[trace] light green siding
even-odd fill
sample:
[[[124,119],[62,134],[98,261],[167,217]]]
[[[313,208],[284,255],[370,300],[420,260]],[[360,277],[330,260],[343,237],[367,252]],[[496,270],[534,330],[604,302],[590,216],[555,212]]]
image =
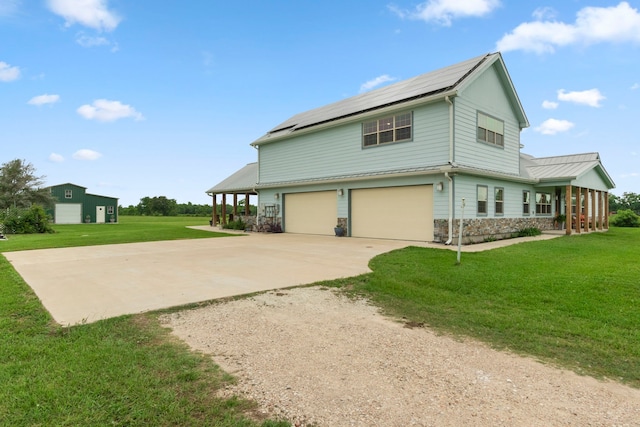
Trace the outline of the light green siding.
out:
[[[355,121],[318,132],[304,135],[260,146],[259,150],[260,184],[276,182],[296,181],[305,179],[341,176],[443,164],[448,160],[448,106],[441,102],[413,109],[413,137],[411,141],[394,143],[366,148],[362,146],[362,120]]]
[[[455,147],[454,160],[458,165],[467,166],[515,175],[519,175],[520,130],[518,121],[504,87],[493,68],[491,68],[480,76],[455,99]],[[478,111],[504,121],[504,147],[478,142],[476,132]]]

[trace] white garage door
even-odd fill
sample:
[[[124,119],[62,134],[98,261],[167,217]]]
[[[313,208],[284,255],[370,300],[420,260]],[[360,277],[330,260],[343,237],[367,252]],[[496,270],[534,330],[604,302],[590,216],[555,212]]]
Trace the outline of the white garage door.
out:
[[[78,224],[82,222],[81,213],[82,204],[55,204],[55,224]]]
[[[363,237],[423,241],[433,241],[433,185],[422,185],[420,186],[409,186],[351,190],[351,235],[355,237]]]
[[[328,235],[334,235],[334,230],[337,220],[337,196],[336,191],[324,191],[322,192],[295,193],[285,194],[284,199],[284,231],[290,233],[298,233]]]

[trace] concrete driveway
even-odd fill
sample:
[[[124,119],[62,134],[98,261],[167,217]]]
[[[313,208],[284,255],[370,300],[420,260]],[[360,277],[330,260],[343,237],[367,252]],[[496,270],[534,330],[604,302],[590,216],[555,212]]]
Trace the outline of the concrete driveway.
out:
[[[289,234],[269,234],[257,233],[236,237],[155,242],[9,252],[4,254],[16,270],[33,289],[56,322],[66,326],[100,319],[232,296],[311,283],[316,281],[347,277],[369,272],[368,261],[378,254],[410,245],[428,246],[426,243],[400,241]]]

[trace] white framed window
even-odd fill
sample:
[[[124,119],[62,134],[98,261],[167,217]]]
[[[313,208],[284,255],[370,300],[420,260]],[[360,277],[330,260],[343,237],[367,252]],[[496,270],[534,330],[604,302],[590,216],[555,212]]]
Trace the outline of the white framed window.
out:
[[[551,193],[536,192],[536,214],[547,215],[551,215]]]
[[[504,147],[504,123],[503,121],[478,111],[477,116],[477,140],[483,142],[502,147]]]
[[[523,215],[530,215],[530,191],[524,189],[523,194]]]
[[[362,124],[363,146],[367,147],[402,141],[408,141],[412,139],[412,112],[405,112],[399,114],[386,116],[378,119],[365,122]]]
[[[72,190],[68,189],[69,190],[65,190],[65,199],[71,199],[72,197]]]
[[[477,185],[477,214],[482,215],[486,215],[488,208],[488,187],[485,185]]]
[[[495,187],[494,191],[495,213],[497,215],[503,215],[504,213],[504,188],[500,187]]]
[[[114,206],[107,206],[107,214],[114,214]]]

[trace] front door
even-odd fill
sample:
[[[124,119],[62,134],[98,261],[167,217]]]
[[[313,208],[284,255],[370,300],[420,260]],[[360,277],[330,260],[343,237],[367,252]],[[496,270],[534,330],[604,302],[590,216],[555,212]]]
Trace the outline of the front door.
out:
[[[105,223],[105,206],[97,206],[96,209],[96,223]]]

